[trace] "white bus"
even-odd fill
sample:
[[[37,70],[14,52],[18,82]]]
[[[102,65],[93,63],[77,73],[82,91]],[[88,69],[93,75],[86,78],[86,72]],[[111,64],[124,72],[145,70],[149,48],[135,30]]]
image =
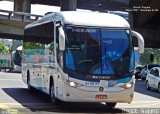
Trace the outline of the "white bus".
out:
[[[132,42],[132,36],[135,36],[138,40],[139,52],[143,52],[144,48],[144,42],[143,38],[140,34],[136,32],[131,30],[130,26],[126,20],[119,16],[112,14],[92,12],[85,12],[68,11],[62,12],[49,14],[44,17],[40,20],[34,22],[30,24],[25,27],[24,35],[23,56],[23,66],[22,75],[24,82],[28,85],[28,89],[35,88],[41,91],[50,95],[51,101],[55,104],[62,102],[60,101],[73,102],[105,102],[108,108],[112,108],[118,103],[124,102],[125,103],[129,103],[132,101],[134,93],[134,50]]]

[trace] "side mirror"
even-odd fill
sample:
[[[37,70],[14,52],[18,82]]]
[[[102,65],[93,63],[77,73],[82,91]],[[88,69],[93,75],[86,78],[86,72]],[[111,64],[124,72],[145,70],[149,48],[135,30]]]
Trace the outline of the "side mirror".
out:
[[[138,40],[138,45],[139,53],[143,53],[144,51],[144,40],[142,36],[142,35],[137,32],[133,31],[131,31],[132,35],[136,37]]]
[[[64,51],[65,49],[65,34],[63,29],[61,28],[63,27],[59,27],[58,31],[59,29],[59,50]]]

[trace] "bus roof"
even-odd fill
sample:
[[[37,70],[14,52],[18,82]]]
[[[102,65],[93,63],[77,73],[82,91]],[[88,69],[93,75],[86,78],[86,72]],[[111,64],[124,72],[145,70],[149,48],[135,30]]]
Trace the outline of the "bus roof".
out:
[[[71,11],[64,11],[62,12],[58,12],[49,14],[45,16],[41,19],[30,24],[25,27],[25,29],[35,26],[40,25],[44,23],[53,21],[59,19],[65,24],[69,24],[81,26],[88,26],[103,27],[124,28],[130,28],[130,26],[128,22],[123,18],[117,15],[113,14],[106,13],[94,12],[87,12]]]

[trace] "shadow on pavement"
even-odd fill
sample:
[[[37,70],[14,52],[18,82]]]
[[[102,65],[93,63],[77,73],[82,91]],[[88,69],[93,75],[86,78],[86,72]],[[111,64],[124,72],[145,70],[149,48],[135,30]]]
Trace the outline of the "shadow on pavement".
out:
[[[127,113],[122,110],[117,108],[113,109],[107,109],[104,104],[98,103],[64,103],[60,105],[54,105],[49,102],[49,96],[40,92],[36,90],[33,91],[33,93],[30,93],[27,89],[23,88],[3,88],[3,91],[18,102],[23,106],[26,107],[23,109],[18,109],[23,111],[22,112],[28,109],[32,111],[33,112],[39,111],[46,112],[53,112],[70,113]]]
[[[160,100],[160,93],[158,93],[158,91],[153,89],[149,90],[146,90],[145,83],[145,81],[141,80],[136,80],[135,91],[136,92],[146,95],[151,96],[157,98],[159,98]]]

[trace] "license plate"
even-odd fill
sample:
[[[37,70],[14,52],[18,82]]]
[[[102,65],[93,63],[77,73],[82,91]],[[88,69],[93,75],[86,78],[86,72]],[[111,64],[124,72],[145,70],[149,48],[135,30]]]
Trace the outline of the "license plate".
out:
[[[98,99],[107,99],[107,95],[96,95],[95,98]]]

